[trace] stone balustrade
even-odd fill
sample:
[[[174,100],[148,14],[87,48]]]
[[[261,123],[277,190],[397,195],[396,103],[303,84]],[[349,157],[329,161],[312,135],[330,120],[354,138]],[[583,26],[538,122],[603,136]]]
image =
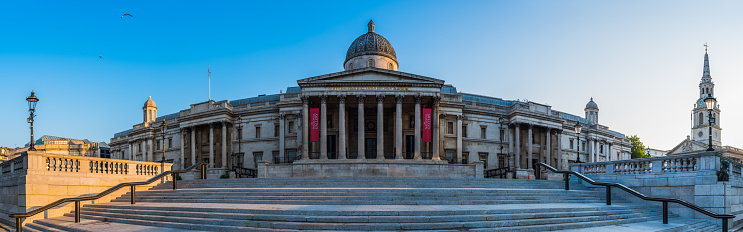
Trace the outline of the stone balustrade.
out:
[[[643,174],[677,173],[682,172],[692,172],[702,170],[719,170],[720,161],[720,157],[712,153],[699,153],[697,154],[657,157],[638,159],[624,160],[571,164],[574,171],[579,171],[587,176],[606,175],[620,175]],[[700,161],[704,161],[705,166],[700,166]]]

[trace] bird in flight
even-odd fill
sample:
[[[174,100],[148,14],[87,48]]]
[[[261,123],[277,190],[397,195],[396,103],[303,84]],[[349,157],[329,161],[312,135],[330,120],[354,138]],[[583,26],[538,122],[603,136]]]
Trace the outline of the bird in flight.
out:
[[[133,17],[131,14],[127,13],[124,14],[120,17],[123,18],[124,16],[128,16]]]
[[[102,55],[99,55],[99,58],[102,58]]]

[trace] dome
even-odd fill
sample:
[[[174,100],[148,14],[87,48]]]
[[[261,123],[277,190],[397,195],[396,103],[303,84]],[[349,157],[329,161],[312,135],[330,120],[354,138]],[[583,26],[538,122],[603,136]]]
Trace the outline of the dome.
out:
[[[364,34],[355,39],[348,49],[345,61],[346,62],[350,60],[355,57],[366,55],[378,55],[382,56],[387,57],[397,62],[395,53],[394,49],[388,40],[387,40],[382,36],[374,32],[374,24],[371,20],[368,25],[368,33]]]
[[[599,109],[597,105],[593,100],[593,98],[591,98],[591,99],[587,104],[585,109],[593,109],[597,110]]]
[[[155,102],[151,99],[151,95],[148,100],[145,103],[143,107],[144,108],[148,108],[152,107],[153,108],[157,108]]]

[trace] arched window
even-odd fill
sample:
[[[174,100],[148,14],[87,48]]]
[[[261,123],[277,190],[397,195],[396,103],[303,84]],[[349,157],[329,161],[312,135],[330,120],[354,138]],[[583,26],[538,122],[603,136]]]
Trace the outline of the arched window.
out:
[[[703,118],[703,113],[701,112],[699,113],[698,122],[699,120],[698,125],[702,125],[703,124],[704,116]]]
[[[709,92],[709,88],[706,88],[706,94],[707,94],[711,93]]]
[[[353,63],[350,63],[349,66],[349,70],[353,69]]]
[[[372,59],[368,59],[368,67],[374,67],[374,60]]]
[[[388,63],[388,68],[389,70],[393,70],[393,64],[392,63]]]

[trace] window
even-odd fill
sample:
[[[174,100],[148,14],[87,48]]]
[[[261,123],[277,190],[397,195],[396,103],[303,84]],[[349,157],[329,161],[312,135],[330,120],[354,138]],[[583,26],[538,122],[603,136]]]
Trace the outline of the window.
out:
[[[156,143],[156,148],[157,150],[161,149],[160,142],[160,140],[157,140]]]
[[[349,66],[349,70],[353,69],[353,63],[350,63]]]
[[[479,161],[483,161],[484,165],[484,169],[488,169],[487,168],[488,161],[487,163],[488,157],[488,153],[483,152],[479,152],[481,153],[478,153],[479,159]]]
[[[294,122],[288,122],[288,133],[290,134],[294,133]]]
[[[329,117],[328,117],[326,126],[328,127],[326,128],[334,128],[333,126],[333,122],[332,118],[334,117],[331,116]]]
[[[467,137],[467,125],[463,125],[462,128],[462,137]]]
[[[455,151],[449,150],[447,150],[446,153],[446,158],[449,163],[452,163],[454,160],[454,155]]]
[[[462,152],[461,160],[462,162],[460,163],[464,164],[468,164],[469,163],[468,161],[469,153],[465,152]]]
[[[453,127],[454,129],[454,122],[447,122],[447,134],[454,134]]]
[[[569,142],[570,140],[570,149],[574,149],[574,145],[573,142],[574,144],[574,139],[570,139]]]
[[[255,129],[255,138],[260,138],[261,136],[261,128],[260,126],[256,126]]]
[[[285,153],[285,162],[290,163],[292,163],[294,161],[296,152],[294,149],[287,149]]]
[[[393,70],[393,64],[392,63],[388,63],[388,68],[389,70]]]
[[[415,127],[415,119],[413,115],[410,115],[409,118],[409,127],[407,128],[411,129],[414,129]]]
[[[372,59],[368,59],[368,67],[374,67],[374,60]]]
[[[172,138],[169,138],[168,141],[168,148],[172,148]]]
[[[274,137],[279,137],[280,133],[280,127],[279,125],[275,125],[274,132]]]
[[[487,132],[486,127],[481,127],[481,139],[486,139],[487,137],[486,132],[486,130]]]
[[[603,154],[603,149],[604,145],[602,144],[600,144],[599,147],[599,153],[602,154]]]
[[[278,164],[281,163],[281,158],[279,152],[280,151],[274,151],[272,152],[273,162],[274,164]]]
[[[586,142],[581,142],[581,147],[583,148],[580,150],[585,152],[586,150]]]
[[[702,125],[703,123],[703,117],[704,119],[703,114],[704,113],[700,112],[699,115],[698,119],[699,118],[698,122],[699,120],[699,125]]]
[[[253,152],[254,160],[256,163],[260,161],[263,161],[263,152]]]

